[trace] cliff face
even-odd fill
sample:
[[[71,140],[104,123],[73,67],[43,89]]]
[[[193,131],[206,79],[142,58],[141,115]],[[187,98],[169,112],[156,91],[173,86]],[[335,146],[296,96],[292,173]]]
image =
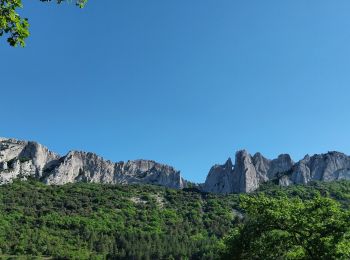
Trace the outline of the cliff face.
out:
[[[235,166],[231,166],[230,170],[227,169],[224,171],[217,170],[216,172],[210,171],[203,187],[204,191],[218,193],[235,193],[250,192],[256,190],[260,184],[276,177],[277,174],[281,172],[285,172],[292,167],[293,163],[289,155],[280,155],[277,159],[269,160],[264,157],[259,153],[251,156],[247,151],[243,150],[236,153]],[[227,168],[216,164],[215,168],[218,169]],[[228,187],[223,190],[220,187]],[[230,182],[228,183],[222,183],[224,182]]]
[[[250,192],[258,188],[259,182],[259,177],[257,172],[253,163],[253,159],[250,154],[246,153],[248,152],[244,150],[236,153],[236,162],[233,171],[233,179],[232,192],[237,193]]]
[[[42,145],[35,142],[20,141],[14,139],[0,138],[0,185],[11,182],[15,179],[22,179],[35,178],[47,184],[56,185],[78,182],[89,182],[109,184],[154,184],[179,189],[186,187],[187,183],[173,167],[148,160],[138,160],[114,163],[92,153],[77,151],[70,151],[67,155],[62,156],[50,151]],[[252,157],[246,150],[237,151],[235,158],[235,166],[229,158],[224,165],[215,165],[211,168],[204,184],[199,186],[203,191],[223,194],[251,192],[255,190],[263,183],[272,180],[284,186],[295,184],[305,184],[313,180],[328,181],[346,179],[350,179],[350,157],[342,153],[336,152],[310,156],[308,155],[295,164],[288,154],[283,154],[272,160],[266,158],[258,152]]]
[[[224,165],[214,165],[210,170],[207,176],[207,180],[204,184],[202,189],[208,192],[219,193],[224,193],[224,194],[232,192],[233,188],[232,188],[234,180],[233,179],[233,165],[231,159],[229,158]]]
[[[127,184],[140,183],[155,184],[178,189],[185,187],[185,182],[181,177],[180,172],[169,166],[146,160],[140,160],[114,163],[92,153],[73,151],[62,157],[50,151],[45,147],[37,143],[33,142],[20,141],[13,139],[0,138],[0,184],[8,183],[18,178],[23,179],[30,177],[38,179],[47,184],[51,184],[60,185],[68,183],[81,182],[92,182],[110,184]]]
[[[297,163],[294,166],[291,170],[291,174],[288,177],[290,183],[307,183],[312,180],[330,181],[337,180],[346,179],[350,179],[350,157],[342,153],[336,152],[328,152],[327,154],[315,155],[311,157],[307,155],[301,160]]]
[[[350,157],[342,153],[336,152],[329,152],[325,154],[315,155],[311,157],[307,155],[303,159],[296,163],[294,163],[288,154],[283,154],[272,160],[267,159],[259,153],[252,156],[244,150],[236,153],[236,160],[235,164],[230,171],[226,170],[210,171],[203,187],[204,191],[218,193],[232,193],[251,192],[257,189],[261,183],[271,180],[277,181],[281,185],[286,186],[294,184],[305,184],[313,180],[326,181],[330,181],[344,179],[350,179]],[[223,169],[224,167],[216,164],[215,169]],[[220,187],[228,187],[225,189],[220,189]]]
[[[0,138],[0,184],[11,182],[13,179],[20,178],[26,178],[32,176],[36,178],[40,178],[44,170],[52,163],[59,159],[59,155],[56,154],[50,151],[45,147],[37,143],[33,142],[19,141],[14,139],[10,139]]]

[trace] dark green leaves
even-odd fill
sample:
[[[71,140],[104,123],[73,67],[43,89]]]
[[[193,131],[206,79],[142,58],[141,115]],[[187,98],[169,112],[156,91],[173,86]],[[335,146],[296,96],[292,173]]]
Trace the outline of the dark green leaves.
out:
[[[76,0],[76,6],[81,7],[79,8],[83,8],[87,2],[87,0]],[[57,3],[60,4],[63,2],[67,1],[65,0],[56,0]],[[54,0],[41,0],[39,1],[46,2],[50,2]]]
[[[216,255],[216,244],[223,235],[234,226],[230,197],[211,195],[203,195],[197,192],[188,192],[168,189],[163,187],[138,185],[116,185],[86,184],[82,183],[59,186],[49,186],[34,182],[16,182],[9,185],[0,185],[0,259],[7,259],[6,255],[22,256],[26,260],[30,255],[37,256],[49,256],[62,259],[214,259]]]
[[[11,46],[15,46],[19,45],[23,47],[25,44],[24,40],[29,36],[29,25],[27,19],[23,19],[16,13],[16,9],[22,8],[21,0],[0,0],[0,37],[7,33],[9,36],[7,40]]]
[[[319,196],[304,201],[299,198],[289,198],[285,196],[277,197],[270,197],[263,194],[253,196],[241,196],[241,206],[245,211],[246,217],[243,223],[233,230],[232,234],[225,241],[226,248],[225,257],[232,259],[346,259],[350,259],[350,216],[349,211],[344,210],[339,203],[332,199]]]
[[[17,12],[17,10],[23,7],[21,0],[0,0],[0,36],[7,35],[7,40],[10,45],[15,47],[20,46],[25,47],[25,40],[29,35],[29,24],[27,18],[22,18]],[[76,5],[81,8],[86,4],[87,0],[77,0]],[[51,2],[51,0],[39,0],[45,2]],[[57,3],[61,3],[65,0],[57,0]]]

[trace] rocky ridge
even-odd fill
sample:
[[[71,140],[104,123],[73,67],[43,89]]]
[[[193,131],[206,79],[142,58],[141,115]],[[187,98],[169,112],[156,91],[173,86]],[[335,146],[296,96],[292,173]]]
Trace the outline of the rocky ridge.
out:
[[[111,162],[93,153],[77,151],[71,151],[63,157],[49,150],[44,146],[38,143],[6,138],[0,138],[0,184],[10,183],[15,179],[23,179],[34,178],[50,185],[62,185],[67,183],[84,182],[89,182],[109,184],[155,184],[177,189],[187,188],[189,182],[182,178],[180,172],[169,166],[149,160],[136,160],[124,162]],[[258,153],[252,156],[245,149],[236,153],[234,165],[230,158],[222,165],[214,165],[208,173],[205,183],[197,185],[202,191],[222,194],[251,192],[255,190],[264,182],[272,181],[284,186],[295,184],[305,184],[313,180],[328,181],[346,179],[350,180],[350,157],[340,152],[331,152],[311,156],[307,155],[301,160],[295,163],[288,154],[281,154],[275,159],[271,160]]]
[[[303,159],[296,163],[291,158],[288,154],[279,155],[276,159],[270,160],[257,153],[252,157],[247,151],[243,150],[236,153],[236,161],[235,166],[232,166],[231,159],[222,165],[216,165],[212,167],[203,186],[203,190],[209,192],[225,194],[230,193],[234,193],[251,192],[255,190],[263,183],[269,181],[273,181],[278,184],[284,186],[295,184],[306,184],[311,181],[330,181],[346,179],[350,181],[350,157],[340,152],[329,152],[325,154],[317,154],[312,156],[306,155]]]
[[[84,182],[90,182],[110,184],[133,184],[138,183],[162,185],[167,187],[179,189],[184,188],[186,184],[185,180],[181,177],[180,172],[169,166],[158,163],[148,160],[138,160],[116,163],[106,160],[99,156],[93,153],[77,151],[70,151],[66,156],[61,156],[48,150],[47,148],[35,142],[20,141],[14,139],[0,138],[0,184],[10,183],[15,179],[22,179],[35,178],[47,184],[56,185],[62,185],[67,183]]]

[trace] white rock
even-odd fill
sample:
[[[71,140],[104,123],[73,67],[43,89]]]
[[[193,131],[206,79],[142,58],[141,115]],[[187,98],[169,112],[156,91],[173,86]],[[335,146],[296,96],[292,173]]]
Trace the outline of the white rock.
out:
[[[311,157],[307,155],[303,159],[296,163],[294,163],[288,154],[283,154],[272,160],[267,159],[258,153],[252,157],[246,150],[237,152],[235,165],[233,170],[228,170],[223,166],[217,165],[213,166],[209,173],[202,190],[209,192],[222,193],[232,193],[251,192],[257,189],[262,183],[273,180],[283,186],[288,186],[294,184],[306,184],[311,181],[317,180],[322,181],[330,181],[344,179],[350,180],[350,157],[342,153],[336,152],[328,152],[327,154],[315,155]]]
[[[214,165],[210,170],[205,182],[203,186],[203,190],[207,192],[218,193],[226,194],[234,192],[233,191],[233,186],[232,188],[233,180],[233,167],[231,159],[229,158],[224,165]]]
[[[120,184],[143,183],[162,185],[168,187],[180,189],[186,187],[186,182],[181,176],[180,172],[169,166],[146,160],[142,160],[114,163],[92,153],[73,151],[62,157],[50,151],[45,147],[35,142],[20,141],[13,139],[0,138],[0,184],[8,183],[17,178],[25,179],[29,177],[37,178],[47,184],[58,185],[77,182],[89,182],[111,184]]]

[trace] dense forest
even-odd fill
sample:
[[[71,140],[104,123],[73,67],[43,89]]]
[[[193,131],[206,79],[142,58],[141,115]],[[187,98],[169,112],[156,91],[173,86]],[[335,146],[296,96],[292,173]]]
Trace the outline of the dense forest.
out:
[[[82,183],[59,186],[48,186],[32,180],[23,182],[17,181],[11,184],[0,186],[0,259],[11,259],[30,256],[34,259],[194,259],[256,259],[260,257],[267,259],[312,259],[320,255],[325,259],[350,257],[349,222],[350,182],[345,181],[328,183],[316,182],[306,186],[300,185],[282,188],[271,183],[264,185],[259,191],[249,195],[219,195],[203,193],[195,188],[176,190],[156,186],[142,185],[118,186]]]

